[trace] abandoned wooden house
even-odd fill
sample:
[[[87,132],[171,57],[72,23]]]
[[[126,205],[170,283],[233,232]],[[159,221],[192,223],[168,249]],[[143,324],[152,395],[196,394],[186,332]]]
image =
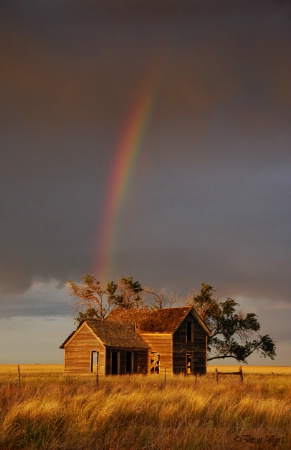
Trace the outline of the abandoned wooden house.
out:
[[[105,321],[93,320],[84,321],[66,340],[60,347],[65,350],[65,374],[89,374],[97,371],[101,375],[143,373],[163,373],[166,368],[167,373],[206,374],[207,348],[207,338],[211,333],[197,313],[190,305],[186,307],[157,309],[113,309]]]

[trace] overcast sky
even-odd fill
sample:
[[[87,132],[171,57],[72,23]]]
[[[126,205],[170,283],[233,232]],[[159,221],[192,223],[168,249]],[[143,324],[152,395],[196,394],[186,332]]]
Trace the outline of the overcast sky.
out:
[[[0,50],[1,54],[0,87],[0,198],[1,210],[0,233],[0,334],[2,341],[0,363],[61,363],[64,354],[58,348],[74,327],[65,283],[70,279],[78,281],[83,274],[93,272],[97,265],[104,211],[116,150],[127,116],[143,82],[154,67],[159,66],[159,85],[150,119],[144,133],[116,225],[110,277],[132,276],[144,285],[182,296],[199,291],[201,282],[207,282],[215,288],[220,299],[227,297],[236,298],[244,310],[256,312],[264,334],[269,334],[277,343],[276,365],[291,365],[290,338],[291,200],[291,3],[286,0],[178,0],[98,0],[30,0],[24,1],[9,0],[0,2]],[[271,361],[253,357],[250,363],[263,364]]]

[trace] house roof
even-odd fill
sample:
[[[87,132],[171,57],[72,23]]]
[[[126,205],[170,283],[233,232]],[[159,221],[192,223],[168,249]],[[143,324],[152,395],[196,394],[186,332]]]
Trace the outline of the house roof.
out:
[[[135,333],[133,325],[129,323],[125,323],[96,320],[88,320],[84,322],[72,333],[69,336],[59,348],[64,348],[66,343],[71,339],[84,324],[88,325],[92,331],[102,342],[105,346],[110,347],[124,348],[141,349],[145,349],[149,348],[148,344],[144,341],[142,337]]]
[[[141,308],[143,309],[131,309],[117,308],[112,310],[106,319],[106,323],[111,322],[129,322],[137,325],[139,333],[166,333],[173,334],[191,311],[195,317],[207,334],[210,334],[210,331],[192,306],[185,306],[185,307],[154,309]]]

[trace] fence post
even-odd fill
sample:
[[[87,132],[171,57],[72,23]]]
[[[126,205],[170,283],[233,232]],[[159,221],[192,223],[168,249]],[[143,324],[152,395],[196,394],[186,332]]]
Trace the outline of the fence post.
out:
[[[217,384],[219,382],[218,377],[218,369],[217,368],[215,370],[216,374],[216,378]]]
[[[20,387],[20,367],[18,364],[18,383]]]
[[[243,373],[241,365],[239,368],[240,378],[241,376],[241,381],[243,384]]]
[[[96,387],[98,387],[99,381],[99,366],[97,363],[96,378]]]

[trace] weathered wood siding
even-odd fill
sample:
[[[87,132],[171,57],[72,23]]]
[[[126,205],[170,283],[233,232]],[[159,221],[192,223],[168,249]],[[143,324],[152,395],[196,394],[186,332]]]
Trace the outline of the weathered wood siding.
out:
[[[194,348],[195,346],[194,355],[194,372],[198,374],[206,374],[207,366],[207,340],[208,336],[201,326],[197,321],[194,321]]]
[[[178,328],[173,337],[173,372],[177,374],[180,373],[187,373],[186,367],[187,353],[191,354],[193,359],[192,366],[194,374],[206,374],[207,342],[207,335],[201,326],[193,316],[189,315]],[[187,322],[193,322],[194,332],[194,337],[193,342],[187,342]]]
[[[207,332],[191,310],[186,316],[182,323],[173,335],[171,329],[164,333],[156,332],[139,332],[140,335],[148,345],[149,349],[140,349],[113,347],[106,348],[87,323],[82,324],[75,333],[63,345],[65,352],[65,374],[91,374],[92,352],[98,352],[98,375],[104,375],[134,373],[151,373],[151,360],[153,360],[152,371],[163,373],[166,368],[168,373],[183,373],[206,374],[207,346]],[[119,345],[119,340],[115,340],[113,346]],[[120,346],[124,345],[121,339]],[[127,341],[126,345],[131,345]]]
[[[148,355],[148,373],[150,368],[151,356],[151,352],[157,352],[160,356],[160,372],[164,372],[165,368],[167,369],[167,373],[172,373],[173,367],[173,338],[172,334],[148,333],[140,333],[140,336],[146,341],[150,348]]]
[[[139,373],[146,374],[148,370],[148,350],[142,350],[135,352],[135,356],[136,356],[134,361],[135,363],[135,373]]]
[[[85,324],[68,342],[65,346],[65,374],[91,374],[91,356],[93,350],[99,352],[99,375],[105,375],[105,348],[101,342],[96,338],[88,326]]]

